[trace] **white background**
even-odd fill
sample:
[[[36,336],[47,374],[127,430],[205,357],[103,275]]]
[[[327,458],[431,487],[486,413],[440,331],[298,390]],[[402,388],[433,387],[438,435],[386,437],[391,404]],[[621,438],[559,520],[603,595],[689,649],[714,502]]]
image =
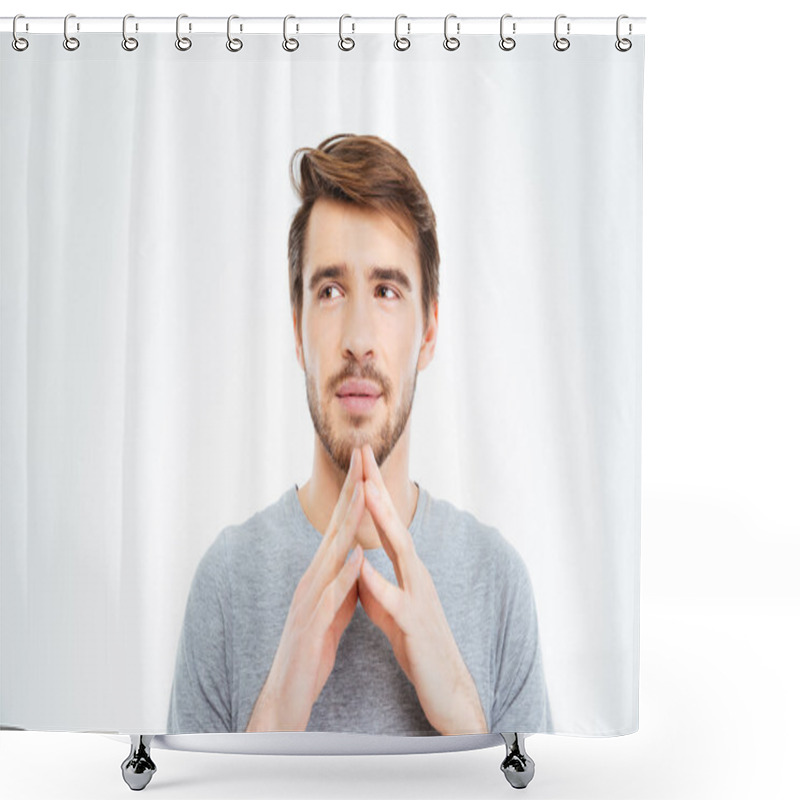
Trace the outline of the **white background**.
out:
[[[517,9],[484,2],[390,4],[351,0],[346,7],[300,0],[290,8],[240,1],[235,8],[197,0],[190,6],[148,2],[133,6],[85,0],[79,8],[53,2],[3,11],[38,16],[206,15],[391,16],[395,14],[481,16],[519,15],[646,16],[644,188],[642,559],[640,732],[610,740],[531,736],[527,746],[537,763],[537,776],[527,791],[541,798],[796,798],[799,778],[790,768],[798,749],[800,597],[795,577],[800,551],[800,377],[799,270],[796,228],[800,219],[796,63],[791,37],[800,24],[800,12],[787,4],[705,3],[639,3],[625,7],[573,0],[567,8],[544,4]],[[504,750],[439,755],[302,759],[153,752],[159,771],[146,791],[164,797],[391,797],[505,797],[511,791],[498,769]],[[11,798],[128,796],[118,769],[128,747],[97,735],[1,732],[2,796]]]

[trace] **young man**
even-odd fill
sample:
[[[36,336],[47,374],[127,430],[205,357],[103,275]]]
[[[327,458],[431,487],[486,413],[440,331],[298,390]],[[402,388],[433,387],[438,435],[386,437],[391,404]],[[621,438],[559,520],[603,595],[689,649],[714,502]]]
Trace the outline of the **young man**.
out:
[[[378,137],[341,135],[300,151],[299,183],[292,173],[301,202],[289,233],[289,275],[297,359],[305,374],[308,404],[316,435],[311,478],[241,525],[224,529],[203,557],[192,584],[178,651],[167,733],[298,730],[421,735],[550,730],[550,721],[531,585],[524,561],[501,534],[445,501],[434,498],[409,478],[409,422],[417,376],[433,359],[438,327],[438,248],[433,210],[415,173],[401,152]]]

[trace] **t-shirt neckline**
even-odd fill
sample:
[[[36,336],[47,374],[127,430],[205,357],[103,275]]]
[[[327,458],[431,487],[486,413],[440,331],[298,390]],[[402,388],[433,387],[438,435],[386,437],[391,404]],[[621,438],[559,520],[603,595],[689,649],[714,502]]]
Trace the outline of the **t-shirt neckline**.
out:
[[[296,483],[288,490],[289,500],[289,515],[300,520],[303,531],[321,539],[324,534],[315,528],[307,516],[300,502],[298,492],[299,488]],[[414,482],[418,489],[418,496],[415,510],[408,528],[410,534],[415,541],[422,522],[423,515],[428,502],[428,492],[415,481]],[[364,551],[368,553],[373,553],[384,550],[380,547]]]

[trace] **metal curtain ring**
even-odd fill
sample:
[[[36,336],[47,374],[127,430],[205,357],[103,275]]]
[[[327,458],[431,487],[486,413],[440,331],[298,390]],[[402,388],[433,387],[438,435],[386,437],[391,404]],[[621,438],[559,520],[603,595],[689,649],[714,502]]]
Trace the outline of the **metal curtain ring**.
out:
[[[620,23],[622,19],[628,19],[628,15],[621,15],[617,18],[616,25],[616,39],[615,46],[618,51],[622,52],[626,52],[631,49],[632,43],[630,39],[620,37]],[[632,27],[629,22],[629,33],[632,33]]]
[[[65,16],[64,21],[64,36],[63,47],[69,51],[74,51],[79,47],[80,43],[78,39],[74,37],[70,37],[68,34],[68,22],[69,18],[76,18],[75,14],[70,13]]]
[[[353,49],[355,45],[355,41],[349,37],[343,38],[343,20],[347,18],[353,19],[349,14],[343,14],[339,20],[339,40],[338,45],[341,50],[345,51],[349,51]],[[352,22],[352,32],[355,32],[355,24]]]
[[[231,37],[231,21],[234,19],[239,19],[238,15],[232,15],[228,17],[227,26],[227,38],[226,47],[231,52],[237,52],[241,50],[243,46],[241,39]]]
[[[128,19],[135,16],[131,14],[127,14],[123,17],[122,28],[122,37],[123,37],[121,45],[126,51],[132,51],[137,49],[139,43],[136,38],[128,36],[126,28]]]
[[[176,19],[176,40],[175,44],[176,48],[182,51],[185,51],[191,48],[192,42],[190,38],[181,36],[180,29],[180,20],[189,16],[186,14],[179,14]]]
[[[452,18],[456,18],[456,14],[449,14],[445,17],[444,24],[444,40],[443,45],[447,50],[452,51],[457,50],[460,45],[460,40],[456,37],[450,37],[448,34],[448,21]],[[460,33],[460,23],[457,23],[456,32]]]
[[[283,37],[282,48],[288,52],[292,52],[298,49],[299,45],[298,39],[287,37],[287,24],[289,19],[297,19],[292,15],[288,15],[284,17],[283,28]],[[299,26],[297,26],[296,30],[299,30]]]
[[[516,45],[515,38],[504,36],[504,22],[507,18],[511,18],[512,14],[503,14],[500,20],[500,40],[499,45],[502,50],[507,51],[513,50]],[[515,22],[512,28],[513,33],[515,31]]]
[[[24,15],[18,14],[13,18],[12,29],[12,46],[16,51],[21,52],[27,49],[29,43],[27,39],[18,36],[17,31],[17,20],[21,18],[25,18]]]
[[[406,15],[398,15],[395,19],[395,36],[394,47],[399,51],[406,51],[411,45],[410,39],[399,36],[399,20],[402,18],[408,19]],[[408,34],[410,34],[410,23],[407,23],[408,30]]]
[[[559,36],[558,29],[558,20],[564,18],[564,19],[568,17],[564,14],[560,14],[555,17],[554,26],[554,32],[555,40],[553,45],[555,49],[562,52],[570,48],[570,42],[567,38]],[[567,33],[569,36],[570,30],[570,24],[568,21],[567,26]]]

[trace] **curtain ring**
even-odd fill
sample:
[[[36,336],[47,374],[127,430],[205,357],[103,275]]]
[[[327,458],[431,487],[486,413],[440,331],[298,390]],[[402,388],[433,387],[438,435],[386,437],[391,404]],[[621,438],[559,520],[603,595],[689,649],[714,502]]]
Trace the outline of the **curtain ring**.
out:
[[[63,45],[66,50],[73,51],[79,47],[80,43],[77,38],[68,36],[68,22],[69,18],[76,18],[75,14],[70,13],[65,16],[64,21],[64,40]]]
[[[448,36],[448,21],[452,18],[456,18],[456,14],[449,14],[445,17],[444,24],[444,40],[443,45],[448,51],[456,51],[460,45],[460,40],[456,37],[452,37]],[[457,34],[460,30],[460,23],[457,23]]]
[[[406,15],[400,14],[395,19],[395,36],[394,47],[399,51],[406,51],[411,45],[410,39],[399,36],[399,20],[402,18],[408,19]],[[407,23],[408,32],[410,35],[410,23]]]
[[[558,28],[558,21],[563,18],[567,19],[567,15],[563,14],[560,14],[555,17],[554,28],[554,32],[555,40],[553,44],[555,49],[561,52],[566,51],[570,46],[570,41],[564,37],[559,37]],[[570,24],[568,21],[567,26],[567,34],[570,34]]]
[[[185,51],[191,48],[192,44],[192,39],[180,35],[180,19],[189,17],[187,14],[179,14],[176,19],[176,40],[175,44],[176,48],[182,51]]]
[[[241,50],[243,46],[241,39],[235,38],[231,38],[231,21],[234,19],[239,19],[238,15],[232,15],[228,17],[227,26],[227,38],[226,47],[231,52],[237,52]]]
[[[616,25],[616,39],[615,46],[618,51],[622,52],[626,52],[631,49],[632,43],[630,39],[620,37],[620,23],[622,19],[628,19],[628,15],[621,15],[617,18]],[[632,31],[632,26],[629,22],[629,35]]]
[[[126,30],[127,20],[135,16],[131,14],[127,14],[123,17],[122,28],[122,37],[123,37],[121,45],[126,51],[132,51],[137,49],[139,43],[137,39],[133,37],[129,37]]]
[[[500,20],[500,40],[499,45],[502,50],[507,51],[513,50],[516,45],[515,39],[504,35],[504,20],[513,16],[510,14],[503,14]],[[512,29],[515,33],[515,23]]]
[[[21,52],[27,49],[29,43],[27,39],[18,36],[17,31],[17,20],[21,18],[25,18],[23,14],[18,14],[13,18],[12,29],[12,46],[16,51]]]
[[[292,52],[298,49],[299,45],[298,39],[287,37],[287,24],[289,19],[297,19],[292,15],[288,15],[284,17],[283,28],[283,37],[282,48],[288,52]],[[299,30],[299,25],[296,29]]]
[[[339,20],[339,40],[338,45],[341,50],[345,51],[349,51],[353,49],[355,45],[355,41],[349,37],[343,38],[343,22],[345,18],[353,18],[348,14],[343,14]],[[352,22],[352,32],[355,32],[355,24]]]

